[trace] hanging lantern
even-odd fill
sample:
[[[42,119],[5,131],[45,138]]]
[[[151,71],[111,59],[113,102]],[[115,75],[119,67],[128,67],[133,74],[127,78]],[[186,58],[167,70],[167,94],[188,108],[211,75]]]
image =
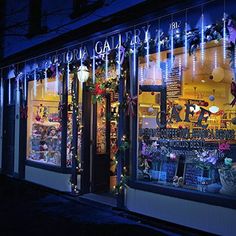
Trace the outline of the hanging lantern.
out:
[[[82,82],[82,83],[87,81],[89,77],[89,71],[87,67],[88,66],[81,65],[78,70],[77,74],[78,78],[79,81]]]

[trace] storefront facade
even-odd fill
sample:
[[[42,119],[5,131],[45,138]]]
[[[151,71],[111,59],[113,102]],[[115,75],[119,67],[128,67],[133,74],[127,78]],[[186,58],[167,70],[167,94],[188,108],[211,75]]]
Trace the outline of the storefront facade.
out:
[[[235,45],[236,41],[236,20],[232,15],[236,7],[234,1],[227,1],[227,5],[220,1],[214,1],[202,5],[189,7],[167,15],[150,16],[144,24],[143,18],[124,28],[111,32],[107,31],[99,36],[89,36],[75,44],[18,64],[17,67],[2,71],[7,78],[1,88],[9,92],[4,93],[4,109],[13,109],[14,125],[16,131],[12,140],[15,146],[11,164],[1,159],[7,173],[16,173],[20,177],[32,182],[65,192],[71,192],[76,195],[91,193],[113,193],[118,205],[131,211],[186,226],[217,234],[230,235],[236,230],[234,225],[236,202],[236,80],[235,76],[236,68]],[[2,124],[7,127],[7,117]],[[13,69],[15,76],[10,76]]]

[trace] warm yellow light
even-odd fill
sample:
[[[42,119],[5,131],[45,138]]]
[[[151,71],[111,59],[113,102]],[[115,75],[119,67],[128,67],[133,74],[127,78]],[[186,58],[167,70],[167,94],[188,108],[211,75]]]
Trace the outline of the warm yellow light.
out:
[[[217,113],[219,111],[219,107],[215,106],[211,106],[209,109],[210,112],[213,113]]]

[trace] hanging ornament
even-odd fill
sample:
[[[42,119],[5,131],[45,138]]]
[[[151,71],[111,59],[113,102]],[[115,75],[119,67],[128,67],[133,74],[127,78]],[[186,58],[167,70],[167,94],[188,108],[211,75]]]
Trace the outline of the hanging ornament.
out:
[[[215,82],[220,82],[224,79],[225,73],[224,74],[224,69],[220,67],[218,67],[214,69],[213,70],[212,74],[213,78],[212,80]]]
[[[127,115],[132,116],[136,115],[135,114],[134,109],[137,104],[137,96],[131,97],[131,95],[127,94],[126,101],[126,106],[127,112],[126,110]]]
[[[149,107],[148,109],[148,113],[153,113],[154,111],[153,107]]]
[[[209,98],[210,101],[214,101],[215,99],[214,95],[210,95]]]
[[[176,108],[179,112],[180,111],[182,110],[182,106],[181,105],[177,105]]]
[[[234,125],[236,125],[236,117],[234,117],[233,119],[232,117],[231,123]]]

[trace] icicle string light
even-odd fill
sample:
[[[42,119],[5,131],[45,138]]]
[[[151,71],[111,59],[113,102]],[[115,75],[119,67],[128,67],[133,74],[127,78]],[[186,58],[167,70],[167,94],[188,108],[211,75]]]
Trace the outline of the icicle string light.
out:
[[[67,90],[70,91],[70,65],[68,61],[67,66],[67,72],[66,70],[67,74]]]
[[[33,73],[34,82],[33,93],[34,97],[36,97],[37,93],[37,79],[36,68]]]
[[[188,65],[188,28],[187,19],[185,23],[185,27],[184,42],[184,64],[186,68]]]
[[[140,68],[140,84],[143,85],[144,81],[144,69],[142,65]]]
[[[193,53],[192,60],[193,60],[192,63],[193,64],[192,67],[193,76],[195,76],[196,66],[196,57]]]
[[[149,67],[149,34],[148,29],[145,33],[146,48],[146,63],[148,69]]]
[[[179,58],[179,77],[181,78],[182,69],[182,65],[181,58]]]
[[[9,94],[8,99],[8,104],[11,104],[11,81],[12,80],[8,79],[8,96]]]
[[[204,59],[205,55],[204,40],[204,15],[202,12],[201,21],[201,62],[203,66],[204,61],[205,57]]]
[[[106,48],[105,57],[105,78],[107,81],[108,77],[108,51]]]
[[[168,80],[168,62],[166,62],[165,73],[165,82],[169,81]]]
[[[96,82],[95,73],[95,51],[93,48],[93,52],[92,65],[92,80],[94,84]]]
[[[119,33],[119,37],[118,52],[118,76],[120,79],[121,71],[121,36]]]
[[[173,68],[174,60],[174,35],[172,23],[173,23],[173,16],[172,14],[171,25],[171,68]]]
[[[234,69],[236,69],[236,45],[234,45]]]
[[[44,79],[45,79],[44,83],[44,87],[45,93],[47,92],[48,82],[47,74],[47,70],[45,67],[44,74]]]
[[[26,70],[26,66],[25,64],[24,75],[24,98],[25,102],[27,98],[27,77]]]
[[[217,68],[218,64],[217,51],[217,50],[216,48],[214,55],[214,68]]]
[[[136,33],[134,29],[134,39],[133,54],[133,75],[135,79],[136,76]]]
[[[56,64],[56,79],[55,77],[56,81],[56,86],[55,87],[57,95],[59,92],[59,74],[58,65],[58,61]]]
[[[158,32],[157,47],[158,51],[157,49],[157,68],[160,69],[160,45],[161,47],[160,38],[160,29],[159,27]]]
[[[226,15],[224,11],[223,20],[223,60],[225,64],[226,56]]]

